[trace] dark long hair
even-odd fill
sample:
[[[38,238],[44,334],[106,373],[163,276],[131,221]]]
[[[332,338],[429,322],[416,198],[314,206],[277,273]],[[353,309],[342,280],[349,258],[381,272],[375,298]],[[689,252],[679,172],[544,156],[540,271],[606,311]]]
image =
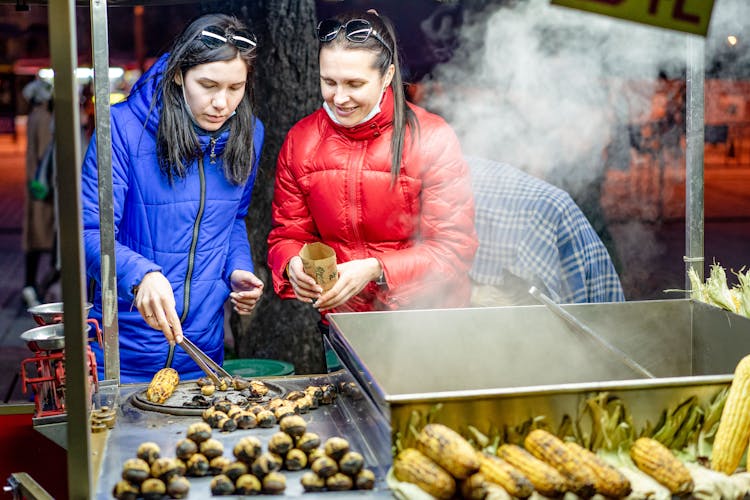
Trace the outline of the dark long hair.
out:
[[[391,142],[391,174],[393,183],[397,180],[400,170],[404,147],[406,128],[411,128],[413,141],[415,133],[419,130],[416,116],[407,104],[402,78],[398,44],[392,22],[386,17],[369,12],[349,12],[333,17],[343,25],[353,19],[364,19],[370,22],[373,28],[385,43],[387,47],[372,35],[363,42],[353,42],[347,39],[343,30],[339,31],[335,40],[321,43],[321,49],[328,43],[339,45],[349,49],[362,49],[370,51],[376,54],[375,66],[379,71],[381,76],[386,74],[390,64],[394,65],[395,70],[390,86],[392,90],[394,101],[393,132]]]
[[[230,133],[223,155],[223,168],[226,179],[235,184],[242,184],[247,180],[252,168],[254,157],[254,126],[253,107],[254,101],[252,79],[254,67],[255,51],[240,51],[229,42],[212,49],[199,39],[201,31],[210,26],[216,27],[222,32],[248,31],[246,26],[235,17],[222,14],[206,14],[191,22],[173,42],[161,82],[163,104],[157,132],[157,153],[161,169],[171,181],[176,177],[185,177],[189,164],[202,155],[199,142],[181,87],[175,83],[175,77],[198,65],[220,61],[228,61],[237,57],[238,52],[248,69],[248,78],[244,95],[234,115],[230,120]]]

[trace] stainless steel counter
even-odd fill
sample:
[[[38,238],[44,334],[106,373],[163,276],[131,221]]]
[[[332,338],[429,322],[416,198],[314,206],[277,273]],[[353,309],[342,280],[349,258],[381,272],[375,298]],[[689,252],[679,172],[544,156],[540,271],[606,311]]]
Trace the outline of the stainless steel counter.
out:
[[[303,415],[310,431],[318,433],[322,440],[335,435],[343,436],[349,440],[352,449],[361,453],[365,459],[366,467],[372,469],[376,476],[376,488],[371,491],[305,493],[300,483],[303,472],[282,471],[287,481],[286,496],[300,496],[304,493],[305,498],[329,498],[356,497],[360,496],[387,498],[392,497],[385,483],[385,476],[391,461],[390,431],[387,423],[374,408],[370,400],[357,391],[343,391],[331,405],[324,405]],[[122,465],[126,459],[134,457],[139,444],[145,441],[155,441],[161,448],[163,456],[174,456],[175,444],[183,438],[189,425],[200,420],[200,416],[175,416],[153,411],[143,410],[132,405],[130,399],[132,395],[144,390],[145,384],[121,386],[116,425],[108,434],[101,468],[96,487],[96,498],[111,499],[113,486],[119,481]],[[301,390],[309,385],[336,384],[339,388],[353,380],[347,371],[341,370],[327,375],[274,377],[263,379],[281,387],[286,391]],[[265,451],[268,440],[280,428],[276,427],[268,429],[239,430],[225,434],[214,429],[213,436],[224,444],[224,455],[231,458],[234,445],[240,438],[250,435],[257,437],[262,441]],[[190,498],[210,498],[210,476],[201,478],[188,478],[191,484]]]

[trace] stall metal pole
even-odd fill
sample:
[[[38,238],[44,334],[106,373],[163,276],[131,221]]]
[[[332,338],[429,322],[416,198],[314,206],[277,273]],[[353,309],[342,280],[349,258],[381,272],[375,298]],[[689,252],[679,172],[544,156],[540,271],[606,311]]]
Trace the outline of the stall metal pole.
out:
[[[61,275],[64,313],[65,351],[65,373],[66,377],[65,402],[67,417],[67,437],[68,485],[69,499],[90,499],[92,482],[89,421],[90,407],[89,365],[86,353],[88,334],[84,311],[85,293],[80,191],[81,181],[80,114],[79,101],[75,71],[77,67],[77,51],[75,7],[73,0],[49,0],[48,19],[52,64],[54,72],[55,127],[58,203],[59,240],[61,259]]]
[[[116,275],[114,243],[114,221],[112,163],[112,146],[110,113],[109,64],[108,41],[107,0],[90,0],[93,64],[94,70],[96,133],[98,178],[100,237],[101,257],[102,318],[104,339],[104,371],[105,379],[119,385],[120,377],[117,284]]]
[[[691,289],[691,284],[687,273],[693,268],[702,283],[704,278],[704,115],[704,69],[705,38],[697,36],[689,35],[687,41],[687,55],[688,63],[686,79],[687,106],[686,135],[686,247],[684,260],[686,267],[685,287],[689,298]]]

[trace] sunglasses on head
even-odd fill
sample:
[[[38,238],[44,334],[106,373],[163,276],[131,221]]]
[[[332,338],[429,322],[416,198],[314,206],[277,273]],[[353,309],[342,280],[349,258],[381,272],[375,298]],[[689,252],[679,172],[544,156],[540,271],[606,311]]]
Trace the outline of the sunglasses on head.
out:
[[[242,31],[238,31],[224,30],[215,26],[210,26],[201,31],[199,38],[208,48],[217,48],[225,44],[230,43],[242,52],[248,52],[254,50],[257,44],[255,37],[250,33]]]
[[[379,42],[392,54],[392,50],[389,46],[373,27],[369,21],[364,19],[353,19],[343,24],[337,20],[333,19],[320,21],[316,29],[316,33],[319,41],[325,43],[333,41],[338,35],[343,28],[347,40],[356,43],[363,43],[368,40],[371,36]]]

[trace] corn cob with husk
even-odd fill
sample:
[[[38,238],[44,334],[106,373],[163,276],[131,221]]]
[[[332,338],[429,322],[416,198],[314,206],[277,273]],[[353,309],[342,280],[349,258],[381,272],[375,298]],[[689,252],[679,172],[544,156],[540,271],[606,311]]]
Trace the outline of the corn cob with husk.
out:
[[[630,450],[630,456],[638,468],[669,489],[673,495],[683,495],[691,492],[694,485],[691,474],[684,464],[663,444],[651,438],[641,437],[634,442]]]
[[[521,447],[513,444],[504,444],[497,448],[497,455],[504,460],[512,465],[524,475],[531,483],[537,492],[548,497],[556,497],[562,495],[566,490],[566,480],[562,474],[556,469],[542,460],[540,460]]]
[[[480,465],[476,451],[470,443],[462,436],[445,425],[433,423],[424,426],[417,436],[416,448],[446,470],[456,479],[465,479],[479,469]]]
[[[528,434],[524,441],[525,448],[537,458],[551,465],[564,475],[571,490],[580,496],[588,497],[594,494],[595,479],[593,473],[582,457],[566,446],[564,442],[549,432],[542,429],[535,429]]]
[[[164,403],[172,394],[178,385],[179,381],[179,374],[174,368],[163,368],[156,373],[152,379],[146,391],[146,396],[149,401],[159,404]]]
[[[439,499],[451,499],[456,491],[456,484],[454,479],[448,472],[415,448],[406,448],[397,455],[393,462],[393,474],[397,480],[414,484],[424,491]]]
[[[631,490],[631,486],[629,481],[619,470],[612,466],[593,452],[573,442],[568,442],[564,444],[581,457],[586,463],[593,473],[595,479],[594,486],[597,492],[607,497],[616,498],[621,498],[630,494]]]
[[[746,355],[737,364],[714,440],[711,461],[711,469],[731,475],[737,468],[750,442],[750,355]]]

